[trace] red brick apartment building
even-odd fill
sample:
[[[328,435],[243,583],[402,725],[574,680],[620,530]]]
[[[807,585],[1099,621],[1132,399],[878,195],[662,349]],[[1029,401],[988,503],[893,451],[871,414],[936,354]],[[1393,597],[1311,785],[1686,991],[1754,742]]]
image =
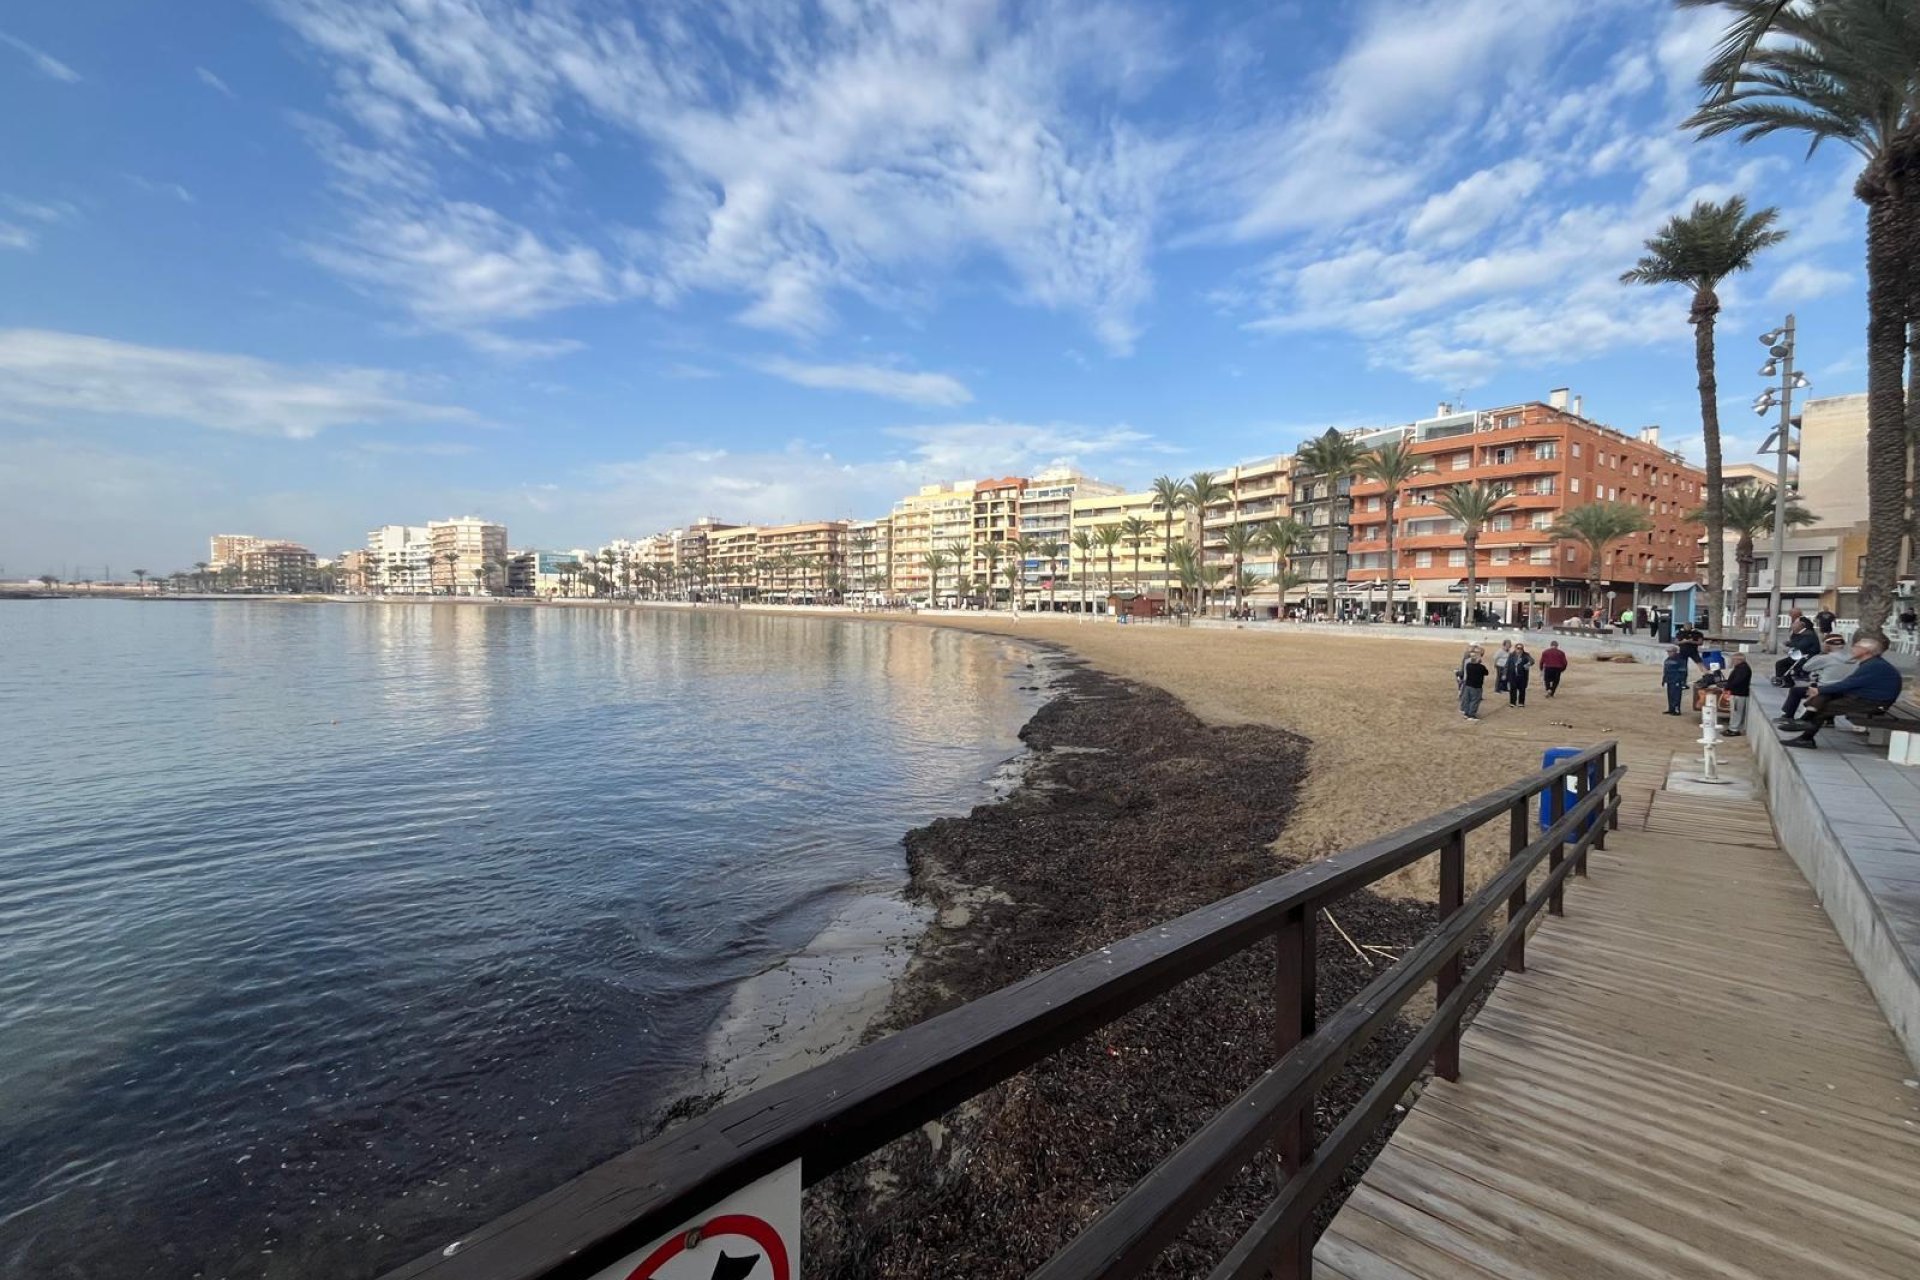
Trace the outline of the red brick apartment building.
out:
[[[1693,583],[1703,529],[1683,516],[1702,502],[1704,472],[1659,446],[1657,426],[1632,437],[1580,416],[1578,399],[1570,411],[1565,390],[1554,391],[1549,403],[1531,402],[1492,410],[1452,411],[1446,406],[1432,419],[1362,437],[1368,447],[1405,439],[1429,469],[1403,490],[1396,512],[1397,595],[1411,602],[1399,610],[1407,618],[1457,617],[1465,592],[1468,564],[1462,531],[1433,504],[1449,487],[1477,481],[1506,485],[1512,495],[1507,509],[1482,531],[1476,550],[1476,602],[1498,621],[1524,622],[1530,608],[1556,622],[1589,606],[1609,607],[1608,599],[1590,600],[1591,555],[1583,545],[1553,541],[1545,532],[1562,512],[1594,501],[1625,501],[1645,508],[1653,527],[1609,547],[1601,571],[1615,613],[1629,605],[1667,606],[1669,586]],[[1386,511],[1381,485],[1357,478],[1352,485],[1347,593],[1383,604],[1386,572]]]

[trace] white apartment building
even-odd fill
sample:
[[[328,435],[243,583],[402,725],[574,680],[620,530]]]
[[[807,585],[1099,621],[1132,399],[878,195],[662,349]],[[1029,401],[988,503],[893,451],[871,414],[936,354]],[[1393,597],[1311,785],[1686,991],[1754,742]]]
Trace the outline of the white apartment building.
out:
[[[949,485],[928,485],[894,505],[890,520],[892,529],[890,565],[891,593],[895,600],[928,602],[933,592],[924,557],[932,551],[950,552],[956,544],[963,548],[962,554],[971,555],[975,485],[968,481]],[[956,570],[950,567],[941,574],[940,593],[945,599],[955,595]]]
[[[475,516],[462,516],[427,524],[432,588],[436,594],[462,595],[493,594],[505,590],[508,553],[506,527]]]
[[[848,530],[846,561],[847,594],[849,601],[870,604],[885,604],[891,596],[892,566],[892,518],[882,518],[852,522]]]
[[[426,526],[386,525],[369,532],[366,539],[368,588],[374,594],[426,594],[432,587],[429,558],[431,550],[428,530]]]
[[[1018,530],[1042,544],[1059,543],[1062,549],[1062,558],[1052,569],[1060,576],[1062,590],[1078,571],[1071,544],[1074,499],[1116,496],[1124,491],[1121,486],[1092,479],[1067,467],[1045,469],[1031,478],[1021,498]],[[1038,601],[1035,591],[1048,576],[1048,567],[1043,560],[1029,560],[1026,573],[1029,601]]]
[[[1226,490],[1225,496],[1206,507],[1198,522],[1205,563],[1232,572],[1234,558],[1228,548],[1230,528],[1244,525],[1256,530],[1291,512],[1291,476],[1294,457],[1285,454],[1239,463],[1212,473],[1216,481]],[[1280,565],[1270,551],[1256,542],[1256,548],[1241,559],[1242,571],[1263,580],[1247,597],[1247,603],[1258,606],[1278,603],[1276,582]]]

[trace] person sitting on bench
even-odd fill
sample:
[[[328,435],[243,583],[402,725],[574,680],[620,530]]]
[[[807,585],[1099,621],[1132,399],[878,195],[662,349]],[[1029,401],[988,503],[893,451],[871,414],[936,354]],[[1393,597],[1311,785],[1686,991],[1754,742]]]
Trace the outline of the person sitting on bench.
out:
[[[1902,678],[1898,670],[1882,656],[1885,646],[1884,641],[1868,636],[1857,636],[1851,650],[1858,663],[1852,673],[1819,689],[1806,703],[1809,714],[1803,717],[1804,731],[1799,737],[1786,739],[1784,745],[1808,749],[1817,748],[1815,739],[1820,729],[1840,715],[1876,715],[1891,707],[1901,696]]]
[[[1820,639],[1810,623],[1803,617],[1796,617],[1785,643],[1786,654],[1775,663],[1774,678],[1778,681],[1784,681],[1791,672],[1796,672],[1797,665],[1818,654],[1821,649]]]
[[[1856,664],[1855,658],[1848,652],[1845,639],[1835,634],[1824,638],[1822,653],[1806,661],[1802,669],[1801,678],[1795,681],[1786,699],[1781,717],[1775,723],[1782,728],[1797,728],[1798,710],[1817,685],[1838,681],[1851,673]]]

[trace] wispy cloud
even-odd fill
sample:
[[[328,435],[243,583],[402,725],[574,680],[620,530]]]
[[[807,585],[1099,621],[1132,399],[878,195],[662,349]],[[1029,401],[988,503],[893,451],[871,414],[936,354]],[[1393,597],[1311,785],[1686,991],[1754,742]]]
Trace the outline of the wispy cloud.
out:
[[[53,79],[66,83],[79,82],[83,77],[71,67],[25,41],[5,32],[0,32],[0,45],[8,46],[25,55],[41,73]]]
[[[856,391],[910,403],[933,406],[954,406],[971,402],[972,394],[962,382],[947,374],[919,372],[868,364],[809,364],[783,358],[759,361],[755,367],[771,375],[799,385],[813,388]]]
[[[360,424],[477,421],[469,410],[412,398],[408,379],[388,371],[362,368],[299,369],[241,355],[135,345],[99,337],[43,330],[13,329],[0,331],[0,417],[27,422],[67,421],[77,416],[171,421],[251,434],[306,438],[332,427]]]
[[[196,78],[203,84],[230,99],[236,99],[237,96],[227,83],[218,75],[204,66],[196,66],[195,71]]]
[[[1848,271],[1825,267],[1805,262],[1795,262],[1779,273],[1766,295],[1769,300],[1790,305],[1798,305],[1842,290],[1853,282],[1854,276]]]
[[[279,0],[278,10],[335,71],[338,103],[375,151],[458,157],[484,137],[543,142],[581,115],[643,140],[668,192],[659,214],[627,240],[627,252],[657,301],[698,289],[742,296],[741,323],[800,334],[823,331],[843,296],[909,308],[924,304],[931,274],[982,254],[1005,267],[1012,295],[1036,305],[1082,313],[1109,350],[1127,351],[1137,336],[1136,312],[1152,290],[1147,262],[1159,193],[1179,147],[1138,133],[1097,109],[1133,96],[1166,66],[1165,36],[1139,8],[1109,0],[1069,0],[1024,12],[937,0],[760,7],[664,0],[617,19],[596,10],[551,6],[534,15],[491,2],[462,5],[457,21],[422,23],[405,7],[365,0]]]
[[[128,182],[143,191],[170,197],[184,204],[195,204],[195,198],[189,190],[178,182],[151,179],[137,174],[129,173],[124,175]]]

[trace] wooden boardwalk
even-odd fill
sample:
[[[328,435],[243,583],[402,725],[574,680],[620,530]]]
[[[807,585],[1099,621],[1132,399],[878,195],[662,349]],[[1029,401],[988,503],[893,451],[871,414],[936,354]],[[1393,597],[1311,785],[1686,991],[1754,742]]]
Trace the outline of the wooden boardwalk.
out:
[[[1920,1276],[1920,1094],[1915,1075],[1809,887],[1775,842],[1766,810],[1757,800],[1647,785],[1666,776],[1665,760],[1626,759],[1642,787],[1629,793],[1607,851],[1592,854],[1589,879],[1570,882],[1564,918],[1552,918],[1528,940],[1527,973],[1505,975],[1463,1041],[1459,1083],[1433,1080],[1315,1249],[1315,1274],[1325,1280],[1512,1280],[1517,1277],[1910,1280]]]

